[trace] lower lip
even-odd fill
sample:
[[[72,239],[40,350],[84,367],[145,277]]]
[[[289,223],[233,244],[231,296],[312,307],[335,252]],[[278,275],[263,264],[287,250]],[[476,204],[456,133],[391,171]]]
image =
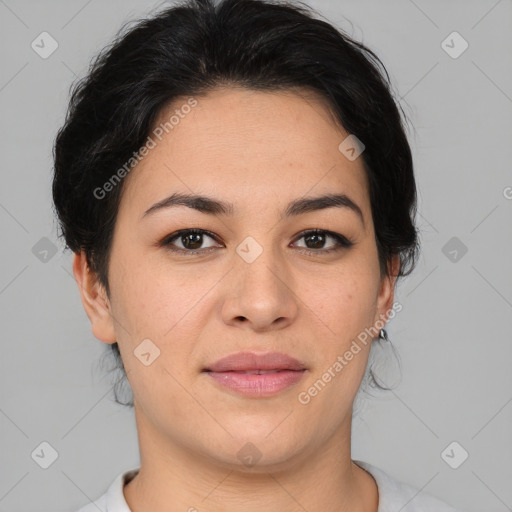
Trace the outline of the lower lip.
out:
[[[288,370],[262,374],[246,374],[232,371],[222,372],[206,372],[210,377],[223,386],[240,394],[252,397],[263,397],[273,395],[297,383],[303,377],[305,370],[298,371]]]

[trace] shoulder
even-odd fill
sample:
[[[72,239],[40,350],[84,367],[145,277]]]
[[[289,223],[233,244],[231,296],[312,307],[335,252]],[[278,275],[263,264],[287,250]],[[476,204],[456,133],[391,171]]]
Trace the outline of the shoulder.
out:
[[[75,512],[107,512],[131,512],[126,502],[123,491],[124,485],[132,479],[138,471],[139,468],[134,468],[119,474],[115,478],[108,488],[106,492],[93,502],[85,505]]]
[[[402,512],[462,512],[435,497],[412,486],[397,480],[392,477],[379,468],[363,461],[354,460],[353,462],[371,474],[375,480],[378,488],[379,496],[379,503],[378,512],[394,512],[399,509]]]

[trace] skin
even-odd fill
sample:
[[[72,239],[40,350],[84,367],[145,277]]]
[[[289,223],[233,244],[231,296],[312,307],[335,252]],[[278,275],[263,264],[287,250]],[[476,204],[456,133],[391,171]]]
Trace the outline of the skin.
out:
[[[308,389],[347,350],[359,333],[388,318],[393,302],[398,256],[390,264],[391,278],[380,275],[367,181],[361,157],[351,162],[337,149],[348,133],[335,124],[322,99],[304,91],[264,92],[235,88],[219,88],[197,98],[198,103],[127,176],[114,233],[109,272],[110,298],[88,267],[84,253],[75,254],[73,270],[95,337],[108,344],[117,340],[133,392],[142,466],[137,476],[123,488],[127,503],[133,512],[188,510],[267,512],[298,511],[377,512],[378,492],[374,478],[350,460],[352,406],[368,361],[370,342],[306,406],[298,402],[297,393]],[[301,360],[308,368],[300,382],[270,398],[243,397],[218,385],[200,370],[223,356],[245,350],[258,352],[281,351]],[[198,193],[234,203],[235,215],[208,215],[183,206],[160,210],[141,220],[143,213],[152,205],[175,192]],[[361,207],[365,223],[349,208],[328,208],[283,220],[279,215],[290,201],[329,193],[346,193]],[[191,248],[215,248],[196,257],[174,253],[157,243],[177,230],[203,228],[217,235],[217,240],[204,235],[202,244]],[[299,235],[305,229],[331,230],[350,239],[355,245],[326,255],[321,250],[338,246],[333,238],[315,246]],[[249,235],[264,249],[256,260],[248,264],[234,250]],[[160,355],[147,367],[133,354],[138,345],[148,337],[160,350]],[[245,466],[236,454],[249,441],[263,454],[255,466]],[[160,123],[186,102],[186,98],[161,112]],[[186,241],[178,237],[173,246],[183,248]],[[305,247],[318,253],[304,254]]]

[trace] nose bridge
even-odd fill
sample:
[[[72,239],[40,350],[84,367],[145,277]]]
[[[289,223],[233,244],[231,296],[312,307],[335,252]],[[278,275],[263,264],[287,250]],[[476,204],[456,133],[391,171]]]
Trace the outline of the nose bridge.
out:
[[[285,284],[286,272],[284,259],[280,253],[280,248],[275,246],[275,241],[271,233],[268,232],[263,235],[258,236],[258,239],[252,236],[247,237],[236,247],[236,252],[240,260],[235,265],[235,269],[243,281],[242,285],[247,285],[255,290],[263,288],[266,293],[280,293],[282,288]]]
[[[296,299],[289,282],[290,276],[286,268],[286,262],[279,247],[276,246],[274,237],[268,233],[259,236],[259,242],[254,235],[246,237],[236,248],[236,259],[233,265],[231,285],[234,289],[226,294],[223,309],[224,321],[229,323],[242,318],[252,324],[253,328],[263,329],[270,326],[278,319],[285,319],[289,321],[295,316],[297,309]]]

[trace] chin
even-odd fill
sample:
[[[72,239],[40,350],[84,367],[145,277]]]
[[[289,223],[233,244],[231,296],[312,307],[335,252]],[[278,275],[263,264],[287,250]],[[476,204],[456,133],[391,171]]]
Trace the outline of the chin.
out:
[[[249,429],[245,428],[236,429],[233,424],[227,429],[233,437],[226,435],[212,444],[212,437],[208,438],[209,445],[204,447],[207,451],[210,458],[214,459],[216,463],[230,470],[252,473],[265,473],[271,471],[277,471],[286,469],[305,452],[306,440],[294,439],[286,429],[282,429],[278,436],[276,427],[282,419],[281,417],[278,422],[263,422],[259,426],[253,425]]]

